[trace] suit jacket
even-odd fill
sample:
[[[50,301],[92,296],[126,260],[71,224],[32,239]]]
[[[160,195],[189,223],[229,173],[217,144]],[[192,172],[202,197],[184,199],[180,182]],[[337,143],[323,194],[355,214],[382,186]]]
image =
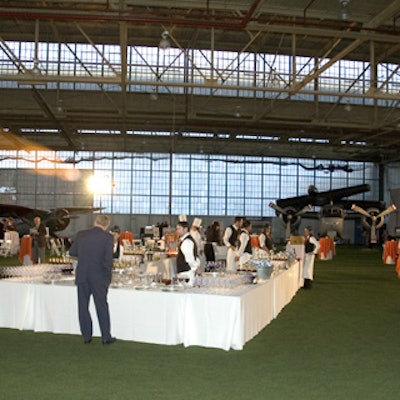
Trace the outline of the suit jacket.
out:
[[[76,284],[87,282],[100,282],[109,284],[111,282],[113,262],[113,236],[109,233],[104,231],[98,227],[94,227],[90,229],[81,231],[77,235],[69,251],[70,256],[77,257],[78,262],[75,274],[75,280]]]
[[[32,236],[33,240],[33,244],[36,243],[38,247],[45,247],[46,245],[46,229],[45,225],[41,222],[37,228],[36,227],[36,231]]]

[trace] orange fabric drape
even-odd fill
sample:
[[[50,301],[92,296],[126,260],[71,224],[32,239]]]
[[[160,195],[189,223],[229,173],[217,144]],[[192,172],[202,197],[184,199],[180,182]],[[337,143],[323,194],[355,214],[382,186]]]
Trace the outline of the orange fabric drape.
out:
[[[399,280],[400,278],[400,256],[397,261],[396,270]]]
[[[22,237],[20,245],[19,256],[19,260],[22,264],[23,263],[25,254],[26,255],[28,255],[32,261],[33,256],[32,251],[32,237],[28,235],[26,235]]]
[[[250,236],[251,244],[252,247],[260,247],[259,236],[255,234],[254,234]]]
[[[328,260],[332,259],[335,254],[335,248],[333,239],[328,237],[324,237],[319,240],[320,246],[318,254],[320,260]]]
[[[386,241],[384,245],[383,257],[382,257],[384,265],[385,264],[395,264],[396,262],[396,257],[398,246],[398,245],[397,241],[393,240],[389,241]]]
[[[178,252],[178,249],[179,237],[176,233],[176,232],[165,233],[165,241],[166,245],[167,255],[171,257],[176,257]]]
[[[120,238],[120,242],[122,245],[122,240],[129,240],[130,244],[134,243],[133,242],[133,236],[132,232],[126,231],[125,231],[121,233]]]
[[[396,269],[395,269],[397,273],[399,280],[400,278],[400,241],[398,241],[397,252],[397,256]]]

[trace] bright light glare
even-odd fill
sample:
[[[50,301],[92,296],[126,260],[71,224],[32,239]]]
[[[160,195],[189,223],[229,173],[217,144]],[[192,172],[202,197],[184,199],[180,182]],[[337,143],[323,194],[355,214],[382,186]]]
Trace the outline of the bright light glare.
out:
[[[89,190],[93,193],[98,195],[107,194],[111,194],[112,190],[113,184],[110,178],[106,176],[93,175],[88,179],[87,186]]]

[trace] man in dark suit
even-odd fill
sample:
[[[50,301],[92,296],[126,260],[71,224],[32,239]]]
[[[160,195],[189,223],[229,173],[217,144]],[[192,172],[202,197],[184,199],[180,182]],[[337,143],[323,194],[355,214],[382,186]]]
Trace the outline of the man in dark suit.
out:
[[[42,222],[40,217],[36,216],[34,219],[34,227],[30,231],[32,237],[33,257],[33,261],[35,264],[40,263],[45,263],[45,257],[46,235],[46,227]]]
[[[110,329],[110,322],[109,309],[107,299],[108,288],[111,282],[113,261],[113,237],[107,230],[110,224],[110,218],[103,214],[98,214],[92,228],[78,232],[78,233],[69,251],[70,256],[77,257],[77,265],[75,273],[75,282],[77,286],[78,294],[78,305],[80,329],[85,343],[90,343],[92,339],[92,319],[89,310],[89,302],[92,295],[94,300],[101,332],[103,344],[109,344],[113,343],[117,340],[111,336]]]

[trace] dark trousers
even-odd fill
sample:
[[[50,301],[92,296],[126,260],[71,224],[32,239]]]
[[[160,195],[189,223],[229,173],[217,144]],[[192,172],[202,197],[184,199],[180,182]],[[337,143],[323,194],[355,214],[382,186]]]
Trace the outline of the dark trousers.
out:
[[[36,264],[40,262],[40,263],[44,263],[46,262],[45,257],[45,246],[41,247],[40,248],[37,242],[34,242],[33,244],[32,251],[33,263]]]
[[[91,339],[93,331],[92,320],[89,310],[89,304],[91,295],[93,295],[94,302],[96,309],[99,324],[103,341],[107,341],[111,339],[110,326],[109,306],[107,301],[108,285],[107,283],[99,282],[92,283],[86,282],[77,284],[78,294],[78,308],[80,328],[84,340],[87,341]]]
[[[204,246],[204,252],[207,263],[209,261],[215,261],[215,256],[214,249],[212,243],[206,243]]]

